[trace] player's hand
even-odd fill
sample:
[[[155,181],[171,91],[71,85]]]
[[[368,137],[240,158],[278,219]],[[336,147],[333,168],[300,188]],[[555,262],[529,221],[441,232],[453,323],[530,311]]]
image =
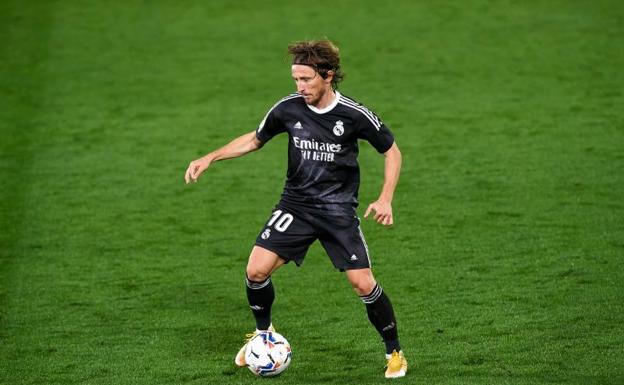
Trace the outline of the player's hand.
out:
[[[364,215],[364,218],[367,218],[372,211],[374,214],[374,219],[379,223],[383,225],[393,225],[393,220],[392,207],[390,202],[378,200],[369,205]]]
[[[200,175],[209,167],[211,162],[205,157],[203,157],[198,159],[191,162],[188,167],[185,174],[185,180],[188,185],[191,181],[196,182]]]

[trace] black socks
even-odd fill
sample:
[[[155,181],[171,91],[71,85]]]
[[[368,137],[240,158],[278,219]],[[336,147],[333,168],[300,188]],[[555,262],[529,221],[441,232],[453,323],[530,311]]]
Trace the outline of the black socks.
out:
[[[389,299],[378,284],[377,284],[370,294],[360,297],[366,306],[368,317],[371,322],[381,336],[386,346],[386,353],[391,354],[393,350],[399,351],[401,350],[399,342],[396,321],[391,303]]]
[[[379,285],[376,285],[370,294],[360,297],[366,307],[369,320],[373,325],[381,336],[386,347],[386,353],[391,354],[393,350],[400,351],[401,349],[398,338],[398,334],[396,322],[391,302]],[[256,321],[256,328],[259,330],[267,330],[271,324],[271,309],[275,296],[274,288],[270,276],[265,281],[259,282],[255,282],[246,278],[246,289],[248,301]]]
[[[247,296],[250,307],[256,320],[256,328],[259,330],[267,330],[271,324],[271,309],[275,296],[273,285],[269,276],[265,281],[257,282],[252,281],[246,278]]]

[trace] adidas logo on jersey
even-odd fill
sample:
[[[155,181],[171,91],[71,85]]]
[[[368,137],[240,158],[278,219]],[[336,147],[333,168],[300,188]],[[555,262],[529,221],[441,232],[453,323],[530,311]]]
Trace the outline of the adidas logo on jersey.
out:
[[[358,258],[354,253],[350,258],[351,261],[355,261],[359,259]]]
[[[302,129],[303,127],[301,123],[302,122],[297,121],[293,127],[296,129]]]

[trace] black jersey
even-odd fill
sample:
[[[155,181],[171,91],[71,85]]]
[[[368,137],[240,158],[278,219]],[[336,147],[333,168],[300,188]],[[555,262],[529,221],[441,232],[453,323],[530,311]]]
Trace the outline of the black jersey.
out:
[[[287,178],[281,200],[281,204],[302,206],[319,210],[353,214],[358,204],[357,200],[360,175],[357,157],[359,152],[358,139],[367,140],[378,152],[383,153],[390,149],[394,141],[392,133],[375,114],[360,104],[336,91],[336,98],[331,105],[323,109],[318,109],[306,104],[302,96],[298,94],[289,95],[273,106],[260,124],[256,132],[257,139],[264,143],[279,133],[288,132],[289,138]]]

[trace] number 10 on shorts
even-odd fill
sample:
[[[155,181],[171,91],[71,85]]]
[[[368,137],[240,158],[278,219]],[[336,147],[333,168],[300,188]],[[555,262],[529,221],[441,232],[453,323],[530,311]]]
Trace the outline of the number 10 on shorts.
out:
[[[281,210],[276,210],[273,214],[267,225],[269,227],[273,226],[276,230],[280,232],[284,232],[290,225],[294,219],[292,215],[288,213],[285,213]]]

